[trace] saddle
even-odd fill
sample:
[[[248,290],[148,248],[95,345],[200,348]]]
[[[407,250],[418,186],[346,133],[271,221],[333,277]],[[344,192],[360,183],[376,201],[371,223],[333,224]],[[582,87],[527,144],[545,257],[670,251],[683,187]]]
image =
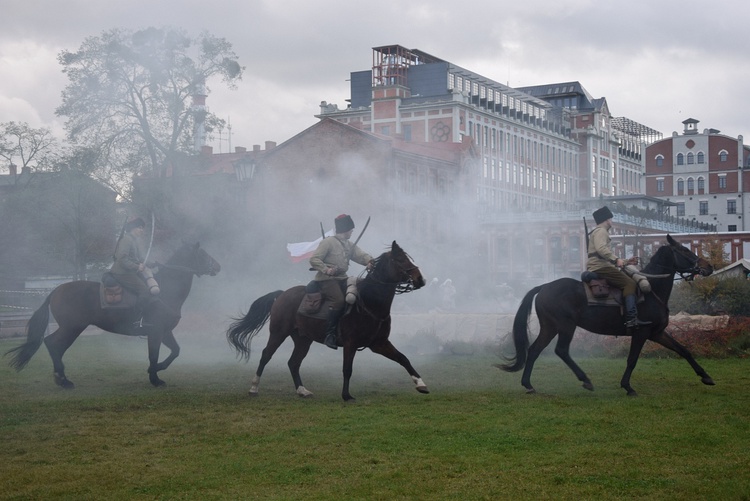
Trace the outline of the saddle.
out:
[[[584,288],[586,292],[589,305],[604,306],[622,306],[624,302],[622,295],[622,291],[618,288],[610,286],[606,279],[599,277],[595,272],[585,271],[581,275],[581,280],[584,284]]]
[[[308,317],[320,319],[328,319],[328,304],[331,302],[324,299],[320,290],[319,282],[313,280],[308,283],[305,288],[305,293],[298,309],[297,313]],[[348,277],[345,290],[347,307],[344,313],[345,316],[350,311],[351,307],[356,301],[358,296],[356,287],[357,277]]]
[[[114,277],[110,272],[105,272],[102,276],[100,287],[100,304],[102,309],[126,309],[136,307],[137,296],[122,286]]]

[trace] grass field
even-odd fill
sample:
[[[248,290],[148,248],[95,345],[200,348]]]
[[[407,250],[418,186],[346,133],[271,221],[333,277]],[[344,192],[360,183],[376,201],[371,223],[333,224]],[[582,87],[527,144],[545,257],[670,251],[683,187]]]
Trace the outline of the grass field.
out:
[[[68,392],[53,385],[50,358],[43,347],[25,370],[15,374],[3,358],[0,370],[0,499],[196,499],[375,500],[576,499],[750,499],[750,361],[745,359],[699,360],[718,385],[704,386],[682,359],[642,359],[631,380],[640,397],[630,398],[617,386],[625,364],[624,359],[577,359],[597,387],[595,392],[586,391],[555,355],[544,356],[537,365],[532,380],[539,394],[525,395],[518,374],[506,374],[490,366],[501,361],[489,353],[461,356],[408,354],[432,392],[421,396],[402,367],[366,351],[356,355],[351,391],[358,401],[347,404],[341,400],[341,353],[315,344],[303,367],[303,380],[316,397],[301,400],[294,393],[286,362],[289,350],[278,353],[266,370],[257,399],[245,396],[265,338],[259,339],[249,365],[237,361],[224,339],[182,339],[182,356],[161,376],[169,386],[154,389],[147,382],[146,340],[106,334],[81,337],[66,354],[67,373],[77,388]],[[4,339],[0,344],[3,353],[21,341]]]

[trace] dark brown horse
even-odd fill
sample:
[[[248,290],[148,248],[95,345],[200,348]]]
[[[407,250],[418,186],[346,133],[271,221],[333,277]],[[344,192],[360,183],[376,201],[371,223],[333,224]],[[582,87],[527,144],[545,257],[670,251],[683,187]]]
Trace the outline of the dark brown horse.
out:
[[[342,317],[339,323],[341,343],[344,351],[343,371],[344,379],[342,398],[347,401],[353,400],[349,388],[354,356],[359,349],[367,348],[398,363],[408,371],[420,393],[429,393],[427,387],[406,356],[397,350],[389,340],[391,323],[390,310],[395,295],[422,287],[425,283],[420,270],[394,240],[390,251],[384,253],[375,260],[374,266],[358,284],[359,299],[352,307],[351,312]],[[302,384],[299,369],[313,341],[323,343],[326,321],[301,315],[296,313],[305,293],[305,286],[297,286],[285,291],[275,291],[255,300],[243,318],[236,319],[227,332],[228,341],[245,360],[250,357],[250,342],[270,318],[269,330],[270,335],[249,391],[250,396],[257,395],[260,378],[266,365],[286,338],[291,336],[294,343],[294,348],[288,364],[297,393],[301,398],[313,395]]]
[[[141,312],[131,308],[102,308],[100,298],[100,283],[91,281],[76,281],[63,284],[54,289],[32,316],[27,325],[27,339],[24,344],[7,352],[14,355],[10,364],[18,371],[24,368],[44,341],[52,359],[55,382],[63,388],[73,388],[74,384],[66,378],[62,356],[87,326],[93,325],[110,332],[129,335],[146,335],[148,340],[149,364],[148,372],[150,381],[155,387],[165,384],[156,373],[166,369],[179,354],[180,349],[173,334],[173,330],[180,320],[181,308],[191,289],[193,276],[216,275],[220,270],[220,265],[197,244],[183,244],[166,263],[158,265],[158,273],[154,275],[161,288],[159,300],[148,307],[143,317],[143,327],[134,330],[134,325],[141,317]],[[50,311],[59,328],[44,338],[49,322]],[[170,355],[159,364],[159,351],[162,343],[171,350]]]
[[[675,352],[687,360],[704,384],[713,385],[714,381],[696,361],[688,350],[664,331],[669,322],[668,300],[671,294],[675,273],[689,281],[697,275],[709,276],[714,270],[705,259],[699,257],[667,235],[668,244],[660,247],[643,270],[644,274],[658,276],[649,279],[652,289],[638,306],[638,318],[653,322],[635,329],[626,329],[618,306],[589,306],[583,282],[568,278],[562,278],[534,288],[523,298],[513,323],[513,338],[516,354],[507,365],[497,365],[501,369],[512,372],[524,369],[521,382],[530,394],[535,391],[530,382],[530,378],[534,363],[540,354],[555,336],[559,335],[555,352],[571,369],[586,389],[593,390],[593,386],[588,377],[570,357],[569,348],[577,326],[593,333],[618,336],[632,336],[626,369],[619,384],[631,397],[637,394],[630,384],[630,378],[646,340],[655,342]],[[536,313],[539,321],[540,331],[535,341],[529,346],[528,331],[528,321],[535,295],[536,299]]]

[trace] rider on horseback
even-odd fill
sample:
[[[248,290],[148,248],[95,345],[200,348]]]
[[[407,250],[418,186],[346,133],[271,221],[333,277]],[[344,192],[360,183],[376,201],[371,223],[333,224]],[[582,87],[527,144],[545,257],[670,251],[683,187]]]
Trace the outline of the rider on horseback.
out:
[[[350,260],[371,268],[373,258],[349,240],[355,227],[352,219],[349,215],[343,214],[334,219],[336,235],[323,239],[309,261],[312,268],[317,271],[314,281],[319,282],[320,290],[324,300],[330,301],[326,332],[325,345],[333,349],[337,349],[337,330],[338,322],[345,310],[344,286],[348,277],[347,272]]]
[[[623,259],[619,258],[611,251],[609,231],[612,227],[613,214],[608,207],[604,206],[592,214],[597,225],[592,231],[589,237],[587,270],[595,273],[612,285],[621,289],[625,300],[626,316],[625,326],[629,328],[650,324],[650,321],[643,321],[637,318],[636,295],[636,282],[620,270],[628,263]]]
[[[139,305],[143,307],[155,300],[154,296],[158,295],[160,291],[151,271],[143,261],[140,240],[146,224],[142,218],[137,218],[125,223],[124,232],[117,244],[114,256],[115,260],[110,270],[113,277],[124,287],[137,295]]]

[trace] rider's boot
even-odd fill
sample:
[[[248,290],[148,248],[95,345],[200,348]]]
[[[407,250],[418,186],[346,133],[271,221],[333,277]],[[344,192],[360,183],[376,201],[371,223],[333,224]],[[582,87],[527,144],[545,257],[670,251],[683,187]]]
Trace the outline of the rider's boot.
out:
[[[338,349],[337,338],[337,329],[339,320],[342,315],[344,311],[343,309],[339,310],[330,309],[328,315],[328,322],[326,328],[326,336],[324,342],[324,344],[330,348],[334,349]]]
[[[650,321],[646,321],[638,319],[637,314],[636,299],[635,295],[629,295],[625,297],[626,320],[625,324],[626,328],[637,328],[641,326],[649,325],[653,322]]]

